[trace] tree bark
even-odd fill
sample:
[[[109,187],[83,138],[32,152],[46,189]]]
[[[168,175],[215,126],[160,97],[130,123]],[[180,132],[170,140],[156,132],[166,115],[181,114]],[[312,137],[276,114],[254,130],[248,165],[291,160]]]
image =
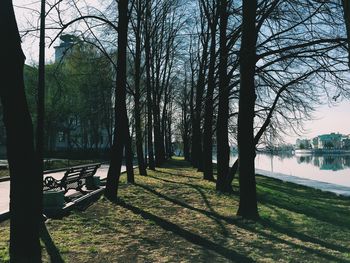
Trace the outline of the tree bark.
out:
[[[212,156],[213,138],[213,112],[214,108],[213,105],[213,97],[215,86],[215,76],[216,54],[216,31],[218,18],[216,12],[213,16],[210,28],[211,32],[210,57],[207,92],[205,99],[204,129],[203,138],[203,172],[204,174],[203,179],[211,181],[214,181],[213,172]]]
[[[132,142],[131,136],[130,136],[129,132],[129,128],[130,127],[126,126],[127,130],[127,139],[125,147],[125,158],[127,174],[127,182],[133,184],[135,183],[134,175],[133,162]]]
[[[113,142],[111,150],[111,158],[110,165],[107,176],[107,180],[105,192],[105,196],[113,201],[117,198],[117,194],[121,169],[123,154],[123,150],[125,143],[127,140],[127,131],[126,127],[128,124],[126,106],[126,51],[127,47],[128,13],[128,0],[118,2],[118,46],[117,73],[115,97],[115,126]]]
[[[205,22],[205,16],[202,3],[200,5],[201,27],[202,33],[200,37],[200,42],[198,45],[198,61],[199,65],[197,82],[195,89],[195,105],[194,112],[192,120],[192,128],[191,141],[192,145],[191,152],[191,162],[194,167],[198,168],[198,171],[203,171],[203,160],[202,155],[203,151],[202,144],[202,132],[201,128],[203,96],[205,87],[205,78],[208,59],[208,52],[209,40],[210,36],[209,29]],[[202,49],[200,48],[202,44]]]
[[[243,0],[243,11],[242,32],[242,36],[240,54],[240,92],[239,103],[238,126],[238,143],[239,165],[240,200],[237,215],[241,216],[244,218],[255,220],[259,218],[257,203],[256,189],[255,172],[255,166],[254,162],[255,158],[254,127],[254,112],[256,96],[255,91],[255,84],[254,79],[255,75],[256,53],[256,44],[257,38],[255,20],[256,22],[257,0]]]
[[[136,141],[136,148],[138,164],[139,171],[140,175],[147,175],[146,168],[144,160],[143,151],[142,132],[141,128],[140,99],[140,87],[141,69],[140,71],[141,63],[141,35],[140,37],[141,31],[141,14],[142,8],[141,1],[139,0],[137,3],[138,8],[137,13],[137,22],[135,36],[135,43],[136,47],[135,54],[135,74],[134,78],[135,82],[135,92],[134,99],[135,103],[134,105],[135,119]]]
[[[44,141],[44,129],[45,107],[45,2],[46,1],[42,0],[41,4],[40,25],[40,33],[39,56],[39,65],[38,88],[38,106],[37,113],[36,148],[37,153],[39,161],[39,170],[42,175],[43,171],[43,167]]]
[[[188,93],[187,88],[187,75],[185,70],[185,78],[183,94],[182,109],[182,117],[183,135],[182,133],[183,145],[184,157],[186,161],[190,161],[190,156],[189,137],[189,129],[188,110],[187,97]],[[191,87],[190,104],[193,100],[193,88]],[[190,107],[190,115],[192,112],[191,105],[189,105]]]
[[[229,103],[229,85],[227,71],[227,59],[228,55],[227,42],[227,33],[226,35],[228,17],[227,10],[227,0],[221,0],[219,6],[219,10],[220,22],[219,26],[220,32],[220,39],[219,62],[219,99],[216,134],[217,140],[217,175],[216,190],[224,192],[231,192],[231,186],[227,184],[227,179],[229,171],[229,162],[230,154],[228,136]]]
[[[348,0],[342,0],[343,11],[344,13],[344,17],[346,28],[347,35],[348,41],[348,55],[349,59],[348,64],[350,69],[350,4]]]
[[[21,48],[21,42],[11,0],[3,0],[0,4],[0,27],[2,31],[3,40],[0,45],[1,47],[0,60],[3,65],[1,73],[2,84],[0,88],[0,96],[3,109],[3,119],[6,130],[6,134],[7,154],[11,179],[10,180],[10,256],[11,262],[41,262],[41,249],[39,239],[40,226],[42,222],[42,215],[41,200],[38,200],[42,192],[41,186],[42,182],[37,155],[34,149],[34,138],[32,121],[29,112],[25,94],[23,71],[25,57]]]
[[[196,86],[196,95],[195,97],[196,103],[194,111],[195,112],[193,120],[192,129],[192,138],[191,161],[193,166],[198,168],[199,172],[203,170],[203,166],[202,155],[203,151],[202,146],[202,135],[201,126],[202,108],[203,98],[205,83],[205,69],[207,65],[208,49],[208,39],[204,39],[204,43],[203,47],[202,56],[199,69],[198,78]]]
[[[150,25],[151,13],[150,15],[151,9],[151,1],[147,0],[146,5],[146,10],[145,41],[145,57],[146,55],[145,64],[146,75],[147,103],[147,131],[148,153],[148,166],[150,170],[155,170],[155,164],[153,148],[153,135],[152,104],[151,71],[150,58],[151,60],[150,41]]]

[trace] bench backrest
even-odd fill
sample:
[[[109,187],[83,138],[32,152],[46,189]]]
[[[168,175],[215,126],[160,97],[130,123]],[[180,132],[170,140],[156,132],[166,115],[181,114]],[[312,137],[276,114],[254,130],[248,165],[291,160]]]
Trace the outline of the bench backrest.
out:
[[[86,178],[91,177],[95,174],[97,170],[97,169],[102,165],[98,163],[98,164],[85,165],[73,167],[67,170],[64,175],[62,179],[60,180],[62,186],[65,186],[65,190],[67,191],[70,189],[76,189],[85,184]]]

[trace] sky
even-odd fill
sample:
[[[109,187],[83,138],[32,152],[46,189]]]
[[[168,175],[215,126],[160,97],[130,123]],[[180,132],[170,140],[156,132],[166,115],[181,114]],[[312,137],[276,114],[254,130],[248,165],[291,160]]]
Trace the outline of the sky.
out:
[[[305,128],[306,132],[300,137],[307,138],[312,138],[318,135],[334,132],[338,132],[344,134],[350,134],[350,100],[343,100],[336,106],[328,107],[326,100],[324,106],[317,108],[314,120],[305,122]],[[13,0],[14,5],[19,28],[20,32],[29,27],[27,23],[38,24],[38,16],[37,12],[30,10],[33,9],[39,10],[40,2],[36,0]],[[39,40],[34,37],[27,37],[23,39],[22,47],[27,58],[26,64],[36,64],[38,60]],[[50,39],[47,39],[46,44],[46,60],[48,64],[54,60],[54,50],[53,46],[58,45],[57,41],[49,49]],[[295,143],[295,140],[300,136],[293,135],[284,137],[287,143]],[[93,0],[89,1],[95,2]]]
[[[305,129],[307,132],[302,137],[308,138],[312,138],[318,135],[325,134],[333,132],[338,132],[342,134],[346,135],[350,134],[350,100],[344,100],[338,104],[340,105],[330,107],[326,105],[319,107],[316,111],[314,120],[305,122]],[[285,139],[292,143],[295,142],[296,137],[292,137]]]
[[[327,101],[324,105],[317,107],[315,113],[313,114],[314,118],[313,120],[305,121],[304,124],[304,133],[299,135],[293,134],[285,135],[283,138],[285,143],[291,144],[295,144],[296,139],[300,138],[311,139],[319,135],[333,133],[340,133],[344,135],[350,135],[350,100],[345,100],[345,99],[334,106],[328,106]]]
[[[23,31],[31,28],[34,26],[39,25],[39,13],[35,10],[40,10],[40,1],[34,0],[13,0],[13,3],[17,22],[21,36],[23,36]],[[38,58],[39,49],[39,45],[38,32],[32,32],[31,34],[24,37],[22,37],[22,48],[26,56],[26,64],[37,64]],[[46,61],[48,62],[53,61],[54,57],[54,49],[52,45],[52,47],[48,47],[50,43],[48,38],[46,44]]]

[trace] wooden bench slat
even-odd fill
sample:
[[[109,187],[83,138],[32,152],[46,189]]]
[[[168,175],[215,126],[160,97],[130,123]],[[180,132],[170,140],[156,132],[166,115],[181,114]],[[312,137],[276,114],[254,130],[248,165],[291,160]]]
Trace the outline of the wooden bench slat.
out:
[[[83,192],[82,188],[86,183],[86,179],[93,176],[101,165],[100,163],[96,163],[98,164],[84,165],[73,167],[68,169],[61,180],[57,180],[49,176],[44,179],[44,186],[43,190],[45,191],[49,190],[62,189],[66,192],[71,189],[74,189],[78,191]]]

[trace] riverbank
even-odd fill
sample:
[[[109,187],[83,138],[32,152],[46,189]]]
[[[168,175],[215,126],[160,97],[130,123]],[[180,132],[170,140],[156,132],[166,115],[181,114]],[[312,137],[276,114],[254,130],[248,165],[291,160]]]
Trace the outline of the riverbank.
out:
[[[350,154],[350,150],[338,149],[297,149],[293,152],[297,155],[313,154],[318,155],[336,154]]]
[[[136,185],[127,185],[123,176],[119,192],[120,203],[111,203],[103,198],[84,211],[78,211],[60,220],[51,220],[46,224],[52,239],[62,258],[67,262],[234,262],[350,262],[350,199],[310,188],[257,175],[257,187],[261,220],[256,223],[243,220],[235,216],[239,199],[237,195],[230,196],[216,193],[214,184],[201,179],[202,175],[182,160],[171,160],[155,172],[150,171],[147,177],[136,176]],[[0,224],[0,263],[8,258],[9,221]],[[44,250],[44,261],[48,262],[48,254]],[[233,188],[238,191],[236,181]]]
[[[255,169],[256,173],[270,178],[274,178],[282,181],[294,183],[298,185],[301,185],[309,187],[323,191],[332,193],[343,196],[350,197],[350,187],[320,181],[308,179],[296,176],[289,175],[281,173],[277,173],[259,169]]]

